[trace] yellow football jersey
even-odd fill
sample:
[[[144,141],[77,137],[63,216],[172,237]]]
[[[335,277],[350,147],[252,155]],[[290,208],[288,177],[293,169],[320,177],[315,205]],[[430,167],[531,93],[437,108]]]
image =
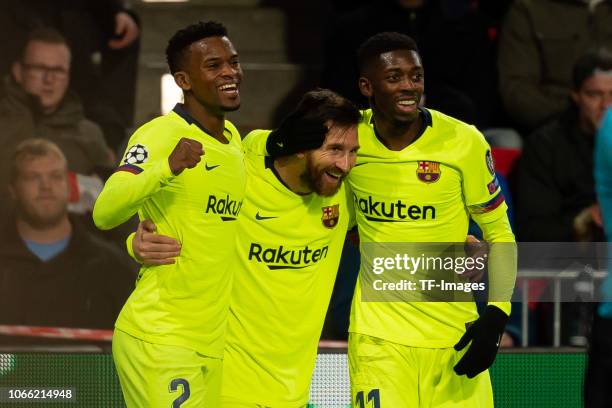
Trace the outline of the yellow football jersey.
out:
[[[302,406],[308,402],[309,387],[317,353],[317,346],[335,279],[350,216],[343,187],[331,197],[323,197],[316,194],[298,195],[285,186],[276,175],[272,159],[265,156],[265,142],[269,131],[254,131],[244,139],[247,180],[246,198],[240,214],[237,238],[237,256],[233,264],[234,278],[224,361],[222,395],[231,399],[267,406]]]
[[[425,127],[420,137],[399,152],[387,149],[376,135],[371,110],[364,111],[358,130],[360,145],[356,166],[348,176],[362,248],[369,243],[410,243],[463,242],[466,238],[470,216],[482,227],[486,239],[491,242],[515,242],[506,215],[507,207],[496,180],[490,148],[480,133],[473,127],[433,110],[421,109]],[[440,348],[453,346],[465,331],[465,324],[478,318],[474,302],[377,302],[363,301],[359,279],[352,305],[350,331],[410,346]],[[508,313],[510,304],[503,304],[502,308]],[[359,275],[364,273],[363,261]],[[514,282],[514,277],[509,275],[508,280]]]
[[[214,138],[183,109],[180,104],[172,112],[149,122],[136,131],[129,141],[125,156],[117,170],[108,180],[95,205],[94,220],[99,227],[105,229],[117,226],[138,212],[140,219],[150,219],[156,224],[158,233],[177,238],[182,244],[181,254],[173,265],[142,267],[136,288],[127,301],[116,322],[117,328],[147,342],[188,347],[210,357],[221,357],[231,289],[231,270],[228,266],[235,251],[235,237],[246,181],[241,140],[234,126],[226,120],[224,134],[229,143],[222,143]],[[178,176],[172,175],[168,162],[169,155],[182,137],[194,139],[202,143],[205,154],[195,168],[185,170]]]

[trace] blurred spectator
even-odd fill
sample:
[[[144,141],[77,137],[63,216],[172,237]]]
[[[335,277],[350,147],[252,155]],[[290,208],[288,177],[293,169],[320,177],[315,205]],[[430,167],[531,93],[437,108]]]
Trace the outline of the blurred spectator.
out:
[[[584,394],[585,400],[585,408],[603,408],[612,406],[612,390],[609,385],[609,377],[612,372],[612,250],[612,181],[612,109],[609,109],[597,136],[595,152],[595,173],[596,186],[608,243],[608,275],[602,286],[602,297],[603,301],[596,310],[593,322],[589,348],[588,365],[586,374]]]
[[[609,108],[598,134],[595,152],[595,172],[596,188],[601,208],[602,221],[607,238],[607,242],[612,243],[612,108]],[[612,319],[612,252],[608,252],[608,275],[601,289],[604,302],[599,306],[598,313],[600,316]],[[608,245],[608,250],[612,251],[612,245]],[[612,76],[612,71],[608,73]]]
[[[56,145],[43,139],[29,139],[18,146],[11,162],[10,193],[16,204],[15,218],[2,229],[0,237],[0,249],[2,260],[0,269],[0,324],[96,328],[112,328],[119,311],[133,288],[135,280],[135,264],[119,250],[92,235],[67,216],[68,185],[66,159]]]
[[[498,64],[500,77],[500,91],[505,108],[522,132],[526,134],[564,110],[568,105],[570,93],[572,89],[571,76],[573,64],[584,50],[603,46],[612,49],[612,0],[591,1],[581,0],[516,0],[509,9],[500,35]]]
[[[572,104],[563,114],[535,131],[527,140],[519,164],[517,215],[519,239],[523,241],[565,242],[578,241],[596,241],[603,238],[603,231],[597,223],[596,199],[593,172],[593,152],[596,129],[606,109],[612,102],[612,76],[609,71],[612,67],[612,55],[606,50],[588,51],[577,60],[573,71]]]
[[[128,8],[126,0],[4,0],[0,17],[0,33],[3,39],[0,49],[0,74],[4,75],[12,62],[18,55],[29,32],[40,27],[53,27],[63,34],[72,52],[73,67],[70,77],[71,86],[82,100],[86,117],[98,123],[102,128],[108,144],[116,151],[125,137],[127,128],[133,124],[136,79],[140,41],[140,30],[137,16]]]
[[[490,19],[478,10],[474,2],[465,0],[383,0],[364,5],[340,17],[332,26],[332,31],[327,42],[326,61],[322,78],[322,85],[337,91],[363,107],[368,104],[357,88],[358,77],[356,51],[362,42],[376,33],[387,31],[395,31],[411,36],[417,42],[427,74],[427,92],[425,96],[425,105],[482,128],[494,125],[501,110],[501,104],[497,89],[497,77],[495,61],[495,32],[492,28]]]
[[[583,241],[602,241],[603,233],[596,197],[593,173],[593,154],[595,134],[606,108],[612,104],[612,55],[604,49],[584,53],[574,65],[570,107],[561,115],[538,129],[527,139],[519,163],[517,203],[518,238],[522,241],[564,242]],[[585,346],[590,310],[589,304],[563,303],[561,341],[565,344]],[[548,344],[551,338],[552,305],[547,303],[538,304],[538,333],[539,343]]]
[[[0,153],[0,192],[6,194],[8,159],[14,147],[23,140],[35,136],[50,140],[57,144],[66,156],[69,170],[83,174],[91,174],[98,167],[113,166],[112,154],[105,142],[100,127],[85,119],[82,107],[77,97],[68,90],[68,78],[71,67],[71,53],[62,36],[53,29],[39,29],[32,32],[19,59],[12,64],[12,74],[4,78],[4,96],[0,101],[0,144],[3,148]],[[6,208],[6,199],[0,205]]]

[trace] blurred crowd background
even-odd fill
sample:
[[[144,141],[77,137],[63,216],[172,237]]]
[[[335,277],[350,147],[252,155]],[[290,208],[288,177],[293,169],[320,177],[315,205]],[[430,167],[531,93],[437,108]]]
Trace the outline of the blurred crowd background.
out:
[[[517,239],[522,242],[589,242],[606,241],[593,178],[593,155],[598,127],[612,99],[612,0],[389,0],[367,1],[196,0],[179,2],[100,0],[5,0],[0,7],[0,157],[0,212],[2,261],[0,265],[0,325],[13,325],[110,328],[133,287],[137,266],[125,253],[125,238],[137,226],[135,220],[104,234],[93,227],[90,213],[97,194],[123,154],[127,138],[141,124],[162,113],[162,100],[172,93],[161,86],[167,70],[163,54],[169,37],[178,29],[197,20],[217,20],[226,25],[240,56],[244,74],[241,109],[229,116],[244,135],[254,128],[273,128],[306,91],[318,86],[333,89],[365,108],[368,102],[358,92],[355,51],[362,41],[380,31],[399,31],[417,40],[425,70],[426,91],[422,104],[477,126],[491,145]],[[359,264],[358,249],[348,240],[323,335],[327,339],[346,339],[350,300]],[[522,344],[522,318],[528,318],[529,345],[552,345],[553,304],[532,302],[527,315],[515,312],[503,345],[511,347]],[[562,304],[561,345],[587,347],[595,305],[589,303]],[[15,343],[16,339],[0,335],[0,343]]]

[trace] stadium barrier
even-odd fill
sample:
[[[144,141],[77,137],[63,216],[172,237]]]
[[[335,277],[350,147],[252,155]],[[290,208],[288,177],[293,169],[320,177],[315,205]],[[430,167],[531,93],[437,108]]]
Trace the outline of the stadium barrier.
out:
[[[97,352],[95,347],[56,347],[54,353],[49,353],[49,349],[37,348],[37,352],[9,352],[0,350],[0,406],[9,408],[56,407],[83,408],[100,407],[125,407],[111,355]],[[491,372],[496,408],[532,407],[543,408],[582,408],[582,388],[586,359],[583,349],[521,349],[500,352]],[[330,408],[350,407],[350,400],[346,348],[326,347],[320,349],[312,382],[310,406]],[[8,399],[10,390],[32,390],[36,389],[57,390],[70,391],[71,401],[54,399]]]

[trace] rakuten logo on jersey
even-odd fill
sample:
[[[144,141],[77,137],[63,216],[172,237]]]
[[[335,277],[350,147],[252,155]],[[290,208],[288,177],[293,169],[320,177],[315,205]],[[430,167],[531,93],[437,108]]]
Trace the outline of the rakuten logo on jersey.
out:
[[[242,204],[242,201],[232,200],[228,194],[223,198],[218,197],[213,195],[209,195],[207,204],[205,212],[219,215],[223,221],[235,221],[240,212]]]
[[[251,243],[248,257],[249,261],[254,261],[265,264],[270,270],[285,269],[302,269],[316,264],[326,258],[328,250],[327,245],[317,249],[311,249],[307,246],[300,248],[286,248],[281,245],[277,247],[265,247],[256,243]]]
[[[436,211],[435,207],[428,205],[421,206],[415,205],[411,205],[399,199],[391,202],[377,201],[371,196],[367,196],[367,198],[360,198],[353,193],[354,201],[357,209],[362,212],[367,220],[379,222],[408,222],[416,220],[432,220],[436,218]]]

